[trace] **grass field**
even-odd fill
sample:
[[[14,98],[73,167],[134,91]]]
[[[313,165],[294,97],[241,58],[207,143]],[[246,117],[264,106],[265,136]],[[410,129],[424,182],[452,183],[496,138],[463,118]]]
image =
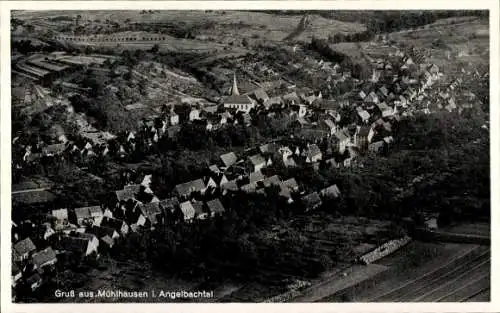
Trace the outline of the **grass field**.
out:
[[[459,67],[469,63],[474,66],[487,65],[489,61],[489,39],[488,30],[489,25],[487,20],[478,18],[464,18],[460,19],[449,19],[439,20],[435,23],[427,25],[418,29],[391,33],[389,38],[403,44],[410,44],[421,49],[427,49],[430,53],[429,61],[438,65],[446,68],[448,72],[454,71]],[[450,59],[447,58],[449,53]]]

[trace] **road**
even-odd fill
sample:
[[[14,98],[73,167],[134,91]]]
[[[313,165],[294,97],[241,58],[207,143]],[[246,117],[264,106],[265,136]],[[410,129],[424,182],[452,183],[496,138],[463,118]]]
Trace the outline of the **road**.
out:
[[[48,188],[33,188],[35,189],[30,189],[20,190],[12,191],[11,193],[12,195],[17,194],[27,193],[32,192],[36,192],[48,190]]]

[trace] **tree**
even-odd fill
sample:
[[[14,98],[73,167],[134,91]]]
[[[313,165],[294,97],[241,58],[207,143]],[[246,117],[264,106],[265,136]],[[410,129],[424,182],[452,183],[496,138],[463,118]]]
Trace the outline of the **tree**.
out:
[[[160,47],[158,46],[160,45],[157,44],[153,45],[153,46],[150,51],[154,53],[157,53],[158,52]]]

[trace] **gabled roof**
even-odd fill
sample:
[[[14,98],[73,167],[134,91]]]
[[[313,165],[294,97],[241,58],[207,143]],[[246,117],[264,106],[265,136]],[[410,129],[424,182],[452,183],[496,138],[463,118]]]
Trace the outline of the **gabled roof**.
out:
[[[59,154],[65,151],[66,149],[66,144],[62,143],[58,144],[55,144],[49,145],[43,148],[42,149],[42,153],[46,155],[55,154]]]
[[[299,187],[297,181],[296,182],[295,178],[290,178],[290,179],[283,181],[283,185],[291,189],[295,189]]]
[[[185,219],[190,219],[194,218],[196,212],[191,202],[190,201],[187,201],[180,203],[180,208],[183,214]]]
[[[224,213],[225,211],[225,209],[219,199],[213,199],[215,200],[211,200],[206,203],[208,208],[209,209],[211,213]]]
[[[133,185],[128,185],[124,187],[124,190],[128,190],[135,194],[138,194],[140,192],[141,186],[140,184],[131,184]]]
[[[202,179],[197,179],[192,181],[177,185],[175,188],[176,192],[180,195],[188,195],[192,193],[192,192],[201,191],[206,188],[206,187]]]
[[[265,144],[260,146],[259,149],[261,153],[276,153],[278,150],[278,146],[274,143],[268,143],[270,144]]]
[[[334,122],[330,119],[326,119],[323,121],[327,126],[327,127],[331,129],[335,129],[335,127],[336,127]]]
[[[233,104],[252,104],[252,102],[250,98],[248,96],[244,95],[233,95],[229,96],[224,99],[224,103]]]
[[[338,131],[334,133],[334,135],[338,140],[343,141],[348,139],[349,138],[344,131]]]
[[[281,98],[285,101],[292,101],[299,102],[300,100],[296,92],[292,92],[290,93],[285,95]]]
[[[81,208],[75,208],[74,211],[77,218],[78,219],[90,219],[91,217],[90,211],[88,207],[83,207]]]
[[[363,120],[368,120],[370,117],[370,113],[365,110],[361,110],[357,111],[358,116]]]
[[[326,196],[332,196],[336,198],[340,196],[340,191],[337,186],[336,184],[335,184],[321,190],[321,195]]]
[[[237,157],[235,153],[234,152],[231,152],[224,154],[220,156],[221,159],[223,163],[226,167],[228,167],[236,163],[237,161]]]
[[[273,185],[277,186],[280,185],[280,180],[278,176],[277,175],[273,175],[273,176],[266,178],[263,182],[263,183],[265,187],[269,187]]]
[[[32,257],[33,263],[39,268],[46,264],[47,263],[52,261],[56,259],[56,254],[51,247],[49,247],[41,251],[34,253]]]
[[[62,209],[52,210],[52,216],[53,216],[58,220],[68,220],[68,210],[64,208]]]
[[[125,223],[123,220],[112,218],[105,216],[102,220],[100,226],[103,227],[108,227],[112,228],[116,230],[120,230]]]
[[[90,237],[74,236],[64,236],[62,237],[61,238],[61,244],[63,248],[64,249],[68,251],[73,252],[85,253],[87,250],[89,243],[91,239]]]
[[[197,201],[196,201],[191,202],[191,203],[195,211],[195,214],[198,215],[206,214],[207,213],[203,205],[203,202]]]
[[[142,205],[139,207],[143,215],[148,219],[149,219],[152,224],[156,224],[158,222],[157,215],[161,213],[161,210],[159,206],[159,202],[151,202]]]
[[[252,92],[252,93],[256,99],[263,99],[261,100],[266,101],[270,98],[269,97],[265,91],[264,89],[260,88]]]
[[[312,158],[315,156],[319,155],[321,154],[321,150],[319,148],[316,144],[313,144],[309,146],[307,153],[307,157]]]
[[[119,190],[115,191],[115,194],[119,202],[123,201],[127,201],[131,199],[135,199],[136,196],[132,189],[122,189],[124,190]]]
[[[100,238],[100,239],[109,246],[112,246],[114,244],[114,240],[108,235],[106,235]]]
[[[209,170],[215,173],[219,173],[220,171],[221,170],[217,167],[218,166],[214,164],[214,165],[209,166]]]
[[[266,162],[263,156],[259,154],[257,154],[249,157],[250,162],[255,166],[262,164]]]
[[[226,183],[221,185],[221,188],[225,190],[237,191],[238,190],[238,186],[236,182],[236,180],[231,180]]]
[[[384,102],[379,102],[381,103],[377,103],[376,105],[381,112],[382,110],[382,112],[387,110],[391,110],[391,108]]]
[[[311,208],[322,204],[321,198],[317,192],[313,192],[301,198],[306,207]]]
[[[161,200],[159,204],[164,210],[168,210],[167,209],[171,211],[175,210],[180,204],[178,199],[175,197],[171,197],[173,198],[169,198]]]
[[[32,251],[36,250],[36,247],[30,238],[29,237],[22,240],[21,240],[14,244],[14,250],[20,255],[21,255],[32,252]]]
[[[250,183],[254,183],[259,181],[263,181],[265,178],[265,177],[260,170],[255,172],[250,173],[249,177]]]

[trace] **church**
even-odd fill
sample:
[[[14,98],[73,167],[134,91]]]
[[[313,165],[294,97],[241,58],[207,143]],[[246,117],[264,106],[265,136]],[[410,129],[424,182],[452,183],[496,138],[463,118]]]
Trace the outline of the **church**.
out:
[[[233,81],[233,85],[231,89],[230,95],[224,99],[224,108],[235,109],[238,111],[246,112],[248,113],[251,109],[255,107],[255,103],[249,96],[245,95],[240,95],[237,86],[236,76],[234,73]]]

